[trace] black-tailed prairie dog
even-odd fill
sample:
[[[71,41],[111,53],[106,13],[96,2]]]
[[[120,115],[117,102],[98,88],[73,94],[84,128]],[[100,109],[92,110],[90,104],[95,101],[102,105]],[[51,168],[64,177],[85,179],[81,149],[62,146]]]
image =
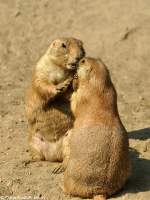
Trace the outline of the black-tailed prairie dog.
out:
[[[83,48],[83,44],[80,40],[72,38],[60,38],[53,41],[47,51],[39,61],[34,69],[31,84],[27,90],[26,99],[26,112],[28,121],[29,131],[29,144],[31,152],[32,158],[36,160],[62,161],[63,157],[62,152],[62,141],[65,134],[67,130],[71,128],[73,123],[73,119],[70,108],[70,104],[69,97],[72,92],[72,88],[71,84],[73,77],[74,72],[73,71],[81,58],[83,57],[85,53]]]
[[[94,197],[95,200],[100,200],[105,199],[118,191],[122,188],[130,174],[130,161],[128,149],[128,138],[127,133],[119,117],[117,106],[117,95],[114,87],[111,81],[109,73],[105,65],[100,60],[91,58],[85,58],[80,61],[78,71],[78,90],[72,94],[71,105],[75,118],[75,120],[70,141],[70,156],[64,176],[64,192],[71,195],[90,198]]]

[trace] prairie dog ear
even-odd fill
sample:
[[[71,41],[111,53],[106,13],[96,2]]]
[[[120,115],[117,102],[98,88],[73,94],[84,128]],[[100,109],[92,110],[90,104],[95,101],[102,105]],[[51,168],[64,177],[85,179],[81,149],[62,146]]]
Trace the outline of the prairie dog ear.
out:
[[[83,46],[83,42],[80,40],[78,40],[78,44],[81,46]]]

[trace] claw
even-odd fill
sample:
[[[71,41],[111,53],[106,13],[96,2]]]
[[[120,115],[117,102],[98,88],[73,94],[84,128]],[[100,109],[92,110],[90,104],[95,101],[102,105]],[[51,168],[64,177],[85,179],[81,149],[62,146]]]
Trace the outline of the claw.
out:
[[[65,170],[63,166],[61,164],[61,166],[54,168],[54,171],[53,169],[52,174],[59,174],[64,172]]]
[[[66,83],[60,85],[55,89],[59,92],[65,92],[70,84],[70,82],[66,82]]]

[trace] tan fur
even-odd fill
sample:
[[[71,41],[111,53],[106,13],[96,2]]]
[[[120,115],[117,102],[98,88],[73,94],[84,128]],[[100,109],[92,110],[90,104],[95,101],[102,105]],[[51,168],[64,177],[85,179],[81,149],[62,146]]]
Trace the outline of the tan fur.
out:
[[[95,197],[95,199],[105,199],[118,191],[122,188],[130,174],[130,161],[128,149],[128,136],[119,116],[117,106],[117,97],[115,89],[111,81],[108,70],[102,61],[91,58],[85,58],[80,61],[78,71],[78,89],[72,94],[71,105],[75,118],[70,144],[70,156],[64,177],[64,189],[65,193],[75,196],[79,196],[85,198],[93,197],[97,195],[103,195]]]
[[[62,147],[63,138],[66,132],[71,128],[73,123],[73,119],[70,108],[70,104],[69,99],[72,92],[72,88],[71,84],[73,77],[74,72],[73,71],[78,63],[79,60],[84,56],[84,52],[83,45],[81,41],[73,38],[61,38],[54,40],[43,57],[39,61],[34,69],[32,78],[32,82],[27,90],[26,99],[26,110],[29,128],[29,145],[31,150],[31,154],[34,159],[54,161],[62,161],[63,158]]]
[[[97,195],[99,196],[96,196],[95,195],[94,200],[106,200],[106,197],[103,195]]]

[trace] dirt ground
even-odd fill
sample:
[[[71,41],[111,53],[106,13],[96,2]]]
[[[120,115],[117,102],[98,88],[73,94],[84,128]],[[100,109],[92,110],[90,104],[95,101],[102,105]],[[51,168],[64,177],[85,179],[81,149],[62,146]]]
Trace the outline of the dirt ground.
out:
[[[121,118],[129,133],[131,154],[133,165],[133,172],[131,178],[126,185],[122,192],[111,198],[118,200],[146,200],[150,199],[150,0],[97,0],[93,1],[89,0],[68,0],[64,1],[58,0],[0,0],[0,195],[2,200],[4,196],[12,196],[21,199],[41,198],[46,198],[50,200],[78,200],[78,198],[71,198],[64,195],[61,188],[63,175],[55,175],[51,172],[58,163],[40,162],[28,163],[29,155],[27,143],[27,126],[24,109],[24,95],[25,89],[31,78],[32,67],[46,50],[52,40],[60,36],[71,36],[79,38],[83,41],[88,55],[102,58],[109,68],[118,93],[118,105]]]

